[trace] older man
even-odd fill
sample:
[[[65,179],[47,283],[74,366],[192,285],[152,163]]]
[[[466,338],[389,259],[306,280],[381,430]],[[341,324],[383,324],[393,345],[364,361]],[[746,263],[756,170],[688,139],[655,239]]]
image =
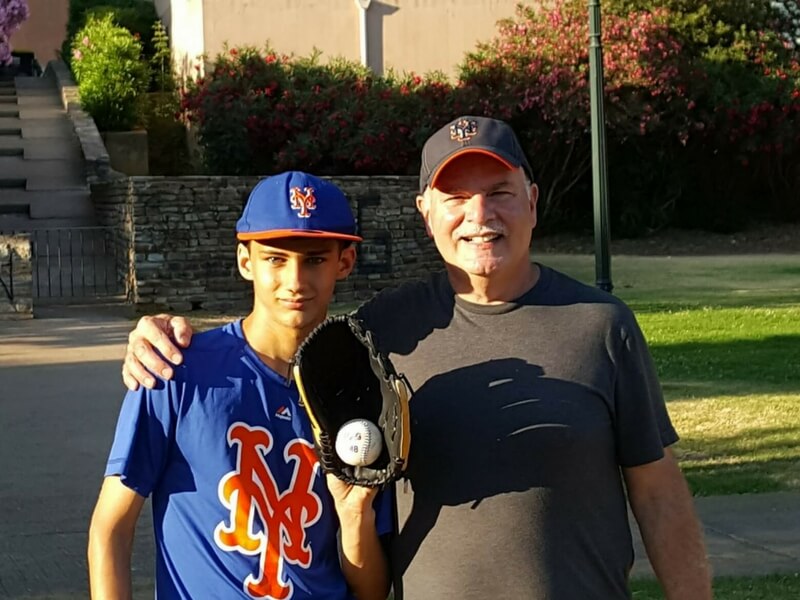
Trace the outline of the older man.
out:
[[[529,247],[536,220],[537,190],[530,167],[510,126],[498,120],[469,116],[458,118],[431,136],[424,147],[417,207],[445,263],[445,272],[376,296],[357,312],[416,390],[412,403],[413,441],[407,480],[397,490],[400,530],[393,544],[392,565],[397,595],[410,599],[548,598],[570,600],[630,598],[628,576],[633,560],[625,494],[638,521],[651,562],[669,600],[711,598],[709,570],[691,496],[669,446],[676,441],[646,343],[631,311],[621,301],[529,259]],[[180,354],[165,332],[177,331],[184,345],[189,342],[186,322],[163,316],[142,319],[131,336],[124,377],[129,387],[154,381],[141,364],[159,373],[168,368],[149,347],[148,339],[166,356]]]

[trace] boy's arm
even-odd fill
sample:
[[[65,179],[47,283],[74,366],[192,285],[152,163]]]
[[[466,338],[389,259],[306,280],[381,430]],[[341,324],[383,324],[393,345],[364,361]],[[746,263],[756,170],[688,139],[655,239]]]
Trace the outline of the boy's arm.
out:
[[[343,573],[354,596],[359,600],[385,600],[388,595],[389,587],[388,561],[377,532],[373,501],[377,493],[377,489],[350,485],[340,480],[333,475],[327,474],[327,483],[335,504],[340,523],[341,533],[341,560]]]
[[[129,600],[132,594],[131,581],[131,560],[132,546],[136,524],[145,499],[122,483],[118,476],[105,477],[92,518],[89,533],[88,558],[91,599],[111,599]]]

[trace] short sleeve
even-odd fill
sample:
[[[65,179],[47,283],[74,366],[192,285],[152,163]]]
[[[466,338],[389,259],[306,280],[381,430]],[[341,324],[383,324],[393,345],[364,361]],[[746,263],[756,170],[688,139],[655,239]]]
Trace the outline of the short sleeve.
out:
[[[170,433],[173,427],[174,413],[167,386],[161,383],[161,388],[154,390],[140,389],[135,392],[128,392],[123,401],[116,428],[114,439],[105,470],[105,476],[119,476],[125,485],[143,497],[149,496],[157,484],[166,464],[170,446]]]
[[[617,347],[615,383],[614,390],[615,395],[616,431],[619,464],[624,467],[637,466],[658,460],[664,456],[663,448],[676,442],[678,438],[667,411],[654,363],[641,330],[631,314],[630,319],[620,327]]]
[[[376,529],[379,536],[387,535],[394,532],[393,518],[394,502],[394,487],[393,485],[378,493],[373,501],[373,507],[375,511],[375,515]]]

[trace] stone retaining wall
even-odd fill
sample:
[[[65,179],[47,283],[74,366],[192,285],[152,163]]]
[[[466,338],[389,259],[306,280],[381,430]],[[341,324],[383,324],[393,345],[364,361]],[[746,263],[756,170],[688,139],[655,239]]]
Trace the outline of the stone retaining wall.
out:
[[[202,309],[218,311],[249,308],[252,301],[251,285],[240,278],[235,261],[235,225],[250,189],[258,181],[257,177],[132,177],[124,179],[93,183],[91,193],[101,224],[114,227],[121,272],[131,273],[126,284],[128,299],[141,311],[163,310],[184,311]],[[348,280],[337,284],[335,300],[339,302],[359,301],[369,298],[380,289],[423,277],[427,272],[443,267],[438,254],[426,234],[414,204],[418,180],[413,177],[331,177],[349,196],[364,242],[359,245],[357,267]]]
[[[0,319],[33,318],[33,297],[31,250],[30,238],[28,234],[16,234],[12,235],[0,235]]]
[[[109,155],[95,123],[91,116],[82,109],[80,98],[79,89],[67,65],[61,60],[52,60],[47,65],[45,74],[53,76],[59,91],[63,105],[73,124],[74,129],[79,140],[86,163],[87,177],[90,182],[99,181],[122,176],[111,168]]]

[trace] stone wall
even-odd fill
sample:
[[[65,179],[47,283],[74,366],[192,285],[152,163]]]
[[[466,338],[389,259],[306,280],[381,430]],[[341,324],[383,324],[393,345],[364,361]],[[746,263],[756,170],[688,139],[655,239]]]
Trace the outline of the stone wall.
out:
[[[93,183],[92,193],[97,215],[102,224],[114,227],[121,272],[130,274],[126,283],[127,298],[141,311],[163,310],[184,311],[200,309],[219,311],[248,308],[252,301],[251,285],[240,278],[235,261],[235,225],[250,189],[259,179],[255,177],[136,177]],[[414,204],[418,180],[413,177],[331,177],[348,195],[364,242],[359,245],[357,267],[349,279],[337,285],[335,301],[349,302],[367,299],[380,289],[418,278],[442,266],[438,253],[426,234]]]
[[[79,141],[84,157],[88,181],[100,181],[117,177],[121,175],[111,168],[109,155],[95,123],[91,116],[82,109],[78,87],[66,63],[59,59],[50,61],[47,65],[45,74],[53,76],[60,94],[63,106],[70,118]]]
[[[13,235],[0,235],[0,319],[33,318],[33,302],[31,247],[29,234],[15,234]]]

